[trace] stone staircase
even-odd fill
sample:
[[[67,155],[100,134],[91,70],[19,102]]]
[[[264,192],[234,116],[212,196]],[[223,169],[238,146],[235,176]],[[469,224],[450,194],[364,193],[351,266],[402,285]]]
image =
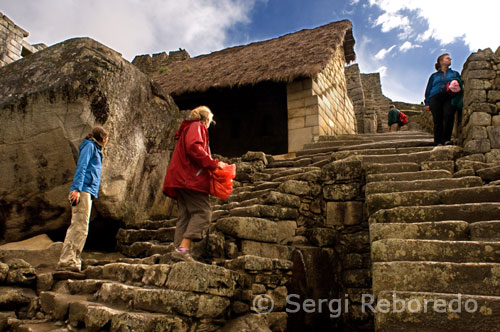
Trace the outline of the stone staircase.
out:
[[[238,173],[233,194],[225,201],[213,200],[213,214],[208,243],[204,241],[194,244],[194,257],[211,264],[176,262],[170,257],[176,219],[135,221],[124,225],[117,234],[117,248],[124,255],[85,257],[83,276],[38,270],[35,284],[16,290],[24,302],[7,302],[0,297],[0,311],[4,303],[14,303],[14,309],[26,313],[0,312],[0,332],[5,325],[12,331],[217,331],[238,331],[246,328],[277,332],[314,330],[379,331],[422,331],[457,330],[499,331],[500,284],[500,186],[484,185],[492,178],[487,165],[462,156],[461,149],[453,146],[432,147],[432,136],[424,133],[407,131],[387,134],[346,135],[339,137],[321,137],[291,158],[282,158],[253,151],[236,160]],[[313,318],[295,317],[285,312],[286,295],[303,290],[302,295],[316,298],[349,297],[349,309],[333,320],[327,312]],[[457,313],[387,311],[375,305],[389,301],[449,301],[456,299],[459,292],[462,309],[476,300],[478,311]],[[267,294],[275,300],[274,312],[266,315],[254,315],[253,299],[260,294]],[[376,312],[366,309],[364,295],[371,295]],[[233,322],[245,318],[245,327],[235,328]]]

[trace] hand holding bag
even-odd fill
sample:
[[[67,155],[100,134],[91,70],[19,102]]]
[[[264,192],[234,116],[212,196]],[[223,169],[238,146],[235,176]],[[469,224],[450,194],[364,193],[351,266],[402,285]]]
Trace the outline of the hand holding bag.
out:
[[[210,183],[210,195],[211,195],[223,200],[227,199],[233,190],[233,180],[236,175],[236,168],[235,164],[230,164],[221,169],[219,168],[211,172]]]

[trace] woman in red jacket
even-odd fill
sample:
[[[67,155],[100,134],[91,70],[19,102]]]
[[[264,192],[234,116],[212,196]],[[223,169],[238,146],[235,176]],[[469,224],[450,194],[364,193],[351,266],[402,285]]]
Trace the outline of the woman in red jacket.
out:
[[[213,120],[213,114],[207,106],[200,106],[192,110],[188,120],[184,120],[174,136],[178,140],[168,167],[163,186],[163,193],[168,196],[177,199],[178,207],[178,219],[174,239],[175,250],[172,257],[188,261],[194,261],[190,253],[191,241],[199,241],[208,227],[212,213],[209,198],[209,190],[210,172],[218,168],[224,168],[226,164],[216,159],[211,159],[209,146],[208,129]]]

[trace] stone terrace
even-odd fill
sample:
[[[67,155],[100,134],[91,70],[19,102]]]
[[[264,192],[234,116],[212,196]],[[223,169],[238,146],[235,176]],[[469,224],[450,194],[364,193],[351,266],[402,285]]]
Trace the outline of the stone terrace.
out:
[[[27,262],[1,251],[0,276],[2,290],[0,303],[0,330],[25,331],[30,327],[34,331],[80,329],[92,331],[234,331],[307,331],[311,330],[378,331],[498,330],[499,291],[498,287],[500,250],[500,187],[496,185],[500,175],[500,165],[477,162],[464,156],[460,147],[432,147],[432,137],[425,133],[408,131],[383,134],[346,135],[334,138],[322,137],[289,159],[252,152],[228,162],[236,162],[238,171],[233,194],[225,201],[213,200],[214,211],[209,240],[196,244],[194,251],[199,260],[213,264],[175,262],[170,258],[175,220],[146,220],[124,225],[117,235],[119,254],[110,255],[86,253],[83,276],[55,273],[48,267],[38,266],[36,259],[20,254]],[[450,314],[433,311],[413,313],[409,310],[388,313],[363,310],[363,294],[373,294],[375,299],[424,301],[429,299],[451,301],[459,292],[463,308],[469,299],[477,301],[479,310],[471,313]],[[331,318],[328,312],[286,314],[286,297],[295,293],[302,299],[347,298],[349,307],[337,318]],[[274,301],[273,313],[255,316],[254,297],[267,293]],[[207,246],[210,254],[202,255]]]

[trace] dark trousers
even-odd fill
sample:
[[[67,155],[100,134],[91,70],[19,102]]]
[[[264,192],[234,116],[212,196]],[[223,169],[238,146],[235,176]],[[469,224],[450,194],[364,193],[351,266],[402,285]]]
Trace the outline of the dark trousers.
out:
[[[202,239],[204,234],[209,226],[212,214],[209,198],[209,194],[186,189],[175,188],[178,194],[177,202],[178,206],[178,220],[176,224],[174,239],[174,246],[179,246],[183,238],[190,239],[194,241],[198,241]]]
[[[451,105],[451,96],[445,93],[440,93],[430,98],[429,103],[430,109],[433,116],[434,128],[434,144],[443,144],[447,141],[450,141],[453,129],[455,117],[456,108]]]

